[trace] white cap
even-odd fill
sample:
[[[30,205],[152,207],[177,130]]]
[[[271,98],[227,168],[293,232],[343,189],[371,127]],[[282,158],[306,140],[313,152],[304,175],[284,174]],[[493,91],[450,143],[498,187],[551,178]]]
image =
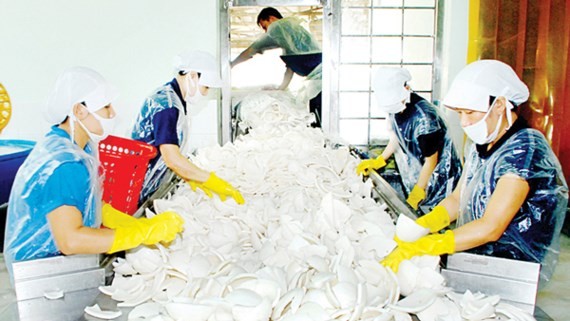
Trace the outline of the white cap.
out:
[[[216,88],[221,87],[222,83],[214,56],[204,51],[194,50],[196,51],[185,51],[179,54],[174,58],[173,65],[176,71],[181,71],[188,72],[193,71],[201,73],[199,85]]]
[[[104,79],[98,72],[86,67],[72,67],[63,71],[59,76],[56,82],[55,87],[49,98],[44,111],[44,118],[51,124],[60,124],[71,112],[74,104],[84,102],[86,107],[90,112],[94,112],[108,105],[118,97],[118,90]]]
[[[372,83],[372,87],[374,91],[379,108],[390,110],[393,105],[401,105],[403,100],[407,99],[409,95],[409,91],[403,86],[412,79],[408,70],[403,68],[389,67],[381,67],[375,71]]]
[[[489,96],[499,97],[501,96],[518,105],[523,103],[528,100],[529,95],[529,91],[527,87],[519,78],[510,66],[502,62],[495,60],[481,60],[472,63],[463,68],[455,78],[443,102],[446,107],[466,109],[483,112],[487,112],[490,106]]]

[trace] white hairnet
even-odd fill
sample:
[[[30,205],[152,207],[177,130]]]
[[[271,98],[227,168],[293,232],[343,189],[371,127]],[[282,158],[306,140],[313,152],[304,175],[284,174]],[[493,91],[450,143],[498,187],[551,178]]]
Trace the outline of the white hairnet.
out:
[[[462,108],[476,111],[487,112],[490,106],[489,100],[489,96],[500,97],[501,95],[518,106],[528,100],[529,95],[529,91],[527,87],[519,78],[510,66],[502,62],[495,60],[481,60],[472,63],[463,68],[456,77],[443,101],[444,105],[454,108]]]
[[[176,71],[182,71],[186,72],[193,71],[201,73],[199,85],[210,87],[221,87],[222,83],[214,56],[209,53],[204,51],[195,50],[193,51],[186,51],[179,54],[174,58],[173,65]]]
[[[411,76],[408,70],[403,68],[389,67],[381,67],[376,70],[373,77],[372,85],[376,98],[379,107],[383,109],[394,105],[399,104],[409,96],[409,91],[404,87],[405,83],[411,80]]]
[[[90,112],[94,112],[104,107],[117,98],[118,92],[116,88],[109,83],[97,72],[89,68],[83,67],[72,67],[63,71],[59,76],[56,82],[55,87],[48,100],[44,113],[44,118],[51,124],[59,124],[70,114],[74,104],[84,102],[86,107]]]

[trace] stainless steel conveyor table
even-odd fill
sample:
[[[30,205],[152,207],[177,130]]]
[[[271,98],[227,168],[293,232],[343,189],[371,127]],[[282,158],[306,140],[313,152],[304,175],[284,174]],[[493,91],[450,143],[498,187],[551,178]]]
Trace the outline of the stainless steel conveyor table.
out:
[[[16,301],[15,296],[6,291],[2,292],[0,286],[0,321],[44,321],[48,320],[67,321],[77,320],[88,321],[102,320],[83,313],[85,307],[97,304],[104,310],[121,311],[123,315],[113,320],[124,321],[128,320],[128,314],[133,308],[118,308],[117,303],[108,296],[103,294],[96,288],[73,292],[65,293],[64,299],[50,300],[43,298],[21,301]],[[415,219],[416,215],[398,195],[394,189],[376,172],[372,172],[370,176],[375,186],[375,198],[386,204],[391,216],[395,219],[401,213]],[[153,195],[152,200],[163,197],[174,190],[179,180],[174,179]],[[534,317],[539,321],[546,321],[553,320],[537,307]],[[143,214],[145,208],[151,206],[152,201],[147,201],[134,215],[139,216]],[[101,263],[112,273],[111,264],[113,257],[109,257]],[[419,320],[414,315],[412,320]]]

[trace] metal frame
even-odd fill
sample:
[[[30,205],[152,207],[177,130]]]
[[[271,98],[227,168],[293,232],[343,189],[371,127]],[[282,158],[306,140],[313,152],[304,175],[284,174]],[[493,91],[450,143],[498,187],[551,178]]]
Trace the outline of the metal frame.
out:
[[[220,0],[218,8],[219,8],[219,18],[220,54],[220,64],[222,67],[222,83],[221,93],[222,95],[218,111],[218,119],[220,120],[218,130],[219,135],[218,140],[222,145],[231,140],[231,121],[232,117],[231,112],[231,88],[230,55],[230,43],[228,38],[229,34],[229,10],[233,5],[233,1],[229,0]]]
[[[232,1],[226,1],[228,2],[232,2],[234,6],[303,6],[318,5],[322,5],[324,1],[318,0],[236,0]]]
[[[322,106],[323,120],[328,120],[322,122],[322,127],[325,132],[336,137],[339,132],[339,73],[340,51],[340,42],[341,30],[340,26],[341,20],[341,5],[340,1],[332,0],[326,2],[323,6],[323,61]]]
[[[231,7],[248,6],[307,6],[318,5],[323,6],[323,120],[329,119],[329,121],[323,121],[323,130],[332,133],[338,133],[338,92],[338,79],[338,46],[339,40],[334,38],[340,36],[340,5],[337,1],[325,0],[229,0],[219,0],[220,34],[220,64],[222,68],[222,95],[218,111],[218,116],[220,120],[218,131],[219,135],[218,140],[222,144],[233,140],[232,129],[235,125],[231,102],[232,95],[231,90],[231,74],[230,61],[231,51],[229,39],[230,29],[230,22],[229,11]]]
[[[402,65],[407,66],[417,65],[422,66],[431,66],[432,74],[432,87],[430,91],[432,97],[432,101],[437,101],[441,93],[441,80],[439,76],[441,69],[441,53],[443,49],[442,40],[443,30],[444,0],[436,0],[434,3],[435,7],[418,7],[402,5],[403,6],[384,6],[371,4],[360,6],[349,6],[344,8],[365,9],[369,10],[386,8],[406,10],[407,9],[435,9],[434,15],[434,26],[433,35],[428,36],[426,35],[403,34],[391,35],[381,35],[381,37],[421,37],[434,38],[433,60],[431,63],[413,63],[400,61],[396,62],[349,62],[350,65],[391,65],[398,66]],[[384,117],[370,117],[371,98],[369,94],[368,99],[369,106],[368,111],[368,117],[348,117],[344,119],[357,120],[368,120],[368,125],[367,140],[369,145],[371,138],[371,120],[382,119]],[[351,37],[363,37],[372,39],[380,35],[372,35],[373,16],[371,12],[370,35],[350,34],[346,34],[340,35],[341,31],[339,27],[338,32],[338,37],[336,50],[340,51],[341,38],[346,36]],[[338,87],[337,92],[336,111],[340,110],[339,102],[340,90]],[[369,90],[348,90],[348,92],[352,92],[367,93],[372,91],[369,87]],[[337,13],[338,20],[341,20],[342,9],[339,3],[339,10]],[[340,122],[340,115],[337,115],[337,122]],[[336,65],[340,65],[340,59],[336,61]],[[357,145],[361,148],[367,148],[363,145]],[[428,92],[420,89],[419,93]],[[337,20],[336,25],[343,24]],[[370,46],[370,56],[372,53],[372,46]],[[400,45],[404,47],[404,41]],[[339,76],[337,71],[337,81]],[[339,134],[338,130],[335,134]]]
[[[435,42],[432,80],[432,102],[439,102],[443,92],[441,74],[442,76],[442,62],[440,58],[443,56],[443,42],[444,20],[445,0],[437,0],[436,7],[435,37]]]
[[[232,95],[231,91],[230,44],[228,40],[230,24],[229,9],[235,6],[271,6],[322,5],[323,9],[323,74],[322,93],[323,105],[322,109],[323,117],[322,127],[324,131],[334,136],[338,136],[340,115],[339,110],[339,78],[340,54],[342,2],[329,0],[220,0],[219,10],[220,18],[220,63],[222,67],[222,77],[223,81],[222,96],[219,112],[219,140],[222,144],[233,140],[232,128],[236,125],[232,123],[235,117],[232,113],[231,99]],[[432,101],[438,101],[442,92],[442,84],[439,75],[442,68],[440,59],[443,49],[442,38],[443,28],[444,0],[437,0],[436,6],[436,21],[435,40],[432,82]]]
[[[387,205],[390,210],[392,218],[396,223],[399,215],[402,214],[414,220],[418,218],[418,215],[413,211],[411,209],[404,200],[402,200],[396,191],[391,187],[389,183],[385,180],[375,171],[371,171],[369,176],[372,181],[374,185],[374,188],[377,193],[379,198]]]

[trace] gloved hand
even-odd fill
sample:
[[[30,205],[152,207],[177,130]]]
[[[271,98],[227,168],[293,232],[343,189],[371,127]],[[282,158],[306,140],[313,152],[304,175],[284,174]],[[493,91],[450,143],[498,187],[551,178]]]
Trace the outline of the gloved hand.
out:
[[[451,254],[455,252],[455,239],[453,231],[449,230],[442,234],[430,234],[410,243],[397,240],[398,247],[383,260],[381,264],[392,269],[395,272],[397,272],[400,264],[403,261],[419,255],[434,255]]]
[[[198,187],[199,188],[210,198],[212,198],[213,197],[213,193],[208,189],[204,187],[203,188],[203,184],[195,181],[189,180],[187,181],[193,191],[196,191]]]
[[[134,248],[142,244],[151,245],[161,242],[171,242],[175,238],[177,234],[183,230],[184,219],[174,212],[164,212],[149,219],[145,218],[133,218],[133,222],[126,226],[117,226],[115,229],[115,235],[113,243],[108,253],[112,253],[120,251]]]
[[[372,170],[377,170],[383,168],[387,164],[382,156],[379,156],[375,159],[369,159],[361,161],[357,166],[356,171],[357,175],[358,175],[362,174],[366,176],[369,175],[369,171]]]
[[[438,205],[432,209],[432,211],[417,219],[416,223],[424,227],[429,228],[431,233],[434,233],[450,225],[450,217],[446,208],[442,205]]]
[[[106,228],[114,229],[120,226],[128,226],[134,224],[137,220],[137,219],[128,214],[122,212],[114,208],[109,204],[105,203],[102,208],[102,222],[103,226],[108,227]]]
[[[425,190],[417,185],[415,185],[411,191],[407,199],[407,203],[415,210],[419,209],[418,208],[418,205],[421,201],[425,199],[426,195]]]
[[[245,202],[241,193],[237,190],[229,183],[221,179],[212,171],[207,181],[200,183],[190,181],[189,183],[192,189],[195,191],[197,186],[204,191],[208,197],[212,197],[212,192],[218,194],[221,200],[225,201],[228,196],[232,197],[236,202],[238,204],[244,204]]]

